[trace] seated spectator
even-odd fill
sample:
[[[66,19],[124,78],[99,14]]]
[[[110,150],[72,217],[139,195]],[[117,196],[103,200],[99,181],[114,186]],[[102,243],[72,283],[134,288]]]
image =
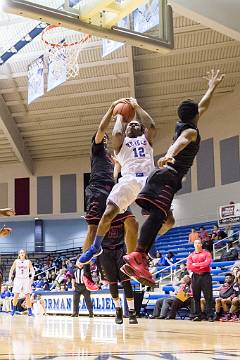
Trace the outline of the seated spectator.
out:
[[[170,307],[174,298],[175,298],[174,295],[172,296],[167,297],[169,298],[161,298],[157,300],[153,311],[153,314],[148,317],[151,319],[157,319],[155,318],[161,319],[165,319],[169,313]],[[164,300],[169,300],[167,301]],[[164,303],[164,307],[163,305]]]
[[[34,281],[32,285],[35,290],[41,290],[43,288],[44,282],[41,275],[38,275],[38,277],[36,281]]]
[[[173,265],[176,261],[176,257],[174,255],[172,251],[169,251],[165,257],[163,258],[162,265],[165,266],[169,266]]]
[[[43,284],[42,289],[45,291],[49,291],[50,289],[49,283],[47,277],[44,277],[43,280]]]
[[[207,240],[209,240],[209,235],[207,231],[204,227],[205,226],[201,226],[199,230],[199,239],[201,240],[202,244]]]
[[[67,291],[71,291],[72,289],[72,278],[67,278],[66,285],[65,283],[65,288]]]
[[[49,269],[52,265],[53,260],[51,256],[49,255],[48,254],[46,261],[47,266]]]
[[[32,294],[31,298],[33,313],[35,316],[38,315],[46,315],[45,303],[40,294],[35,294],[37,293],[33,294]]]
[[[9,289],[8,286],[2,286],[1,291],[0,302],[0,306],[2,306],[2,311],[5,312],[10,312],[11,310],[11,302],[12,294]]]
[[[61,285],[62,282],[66,282],[66,278],[65,273],[66,275],[66,269],[62,269],[58,272],[60,273],[57,275],[55,280],[52,285],[50,289],[51,289],[51,290],[55,288],[57,284],[60,285]]]
[[[153,273],[157,270],[157,266],[161,266],[163,262],[163,258],[161,253],[159,252],[156,253],[156,258],[153,258],[150,263],[149,271],[152,273]]]
[[[179,286],[181,283],[182,278],[186,275],[189,275],[189,273],[186,267],[186,264],[184,263],[180,263],[180,268],[176,273],[174,277],[174,278],[173,282],[175,286]]]
[[[234,295],[232,299],[232,304],[229,313],[229,321],[238,321],[238,316],[240,308],[240,272],[238,272],[236,278],[236,279],[233,285]]]
[[[237,260],[238,258],[238,252],[233,242],[229,242],[228,244],[228,248],[226,248],[226,251],[225,249],[221,256],[221,261],[230,261]]]
[[[240,261],[236,261],[232,267],[231,270],[235,278],[237,277],[237,275],[240,271]]]
[[[226,238],[227,235],[226,234],[222,229],[221,230],[217,224],[215,226],[214,224],[213,230],[211,235],[211,239],[214,241],[220,240]]]
[[[227,238],[231,241],[235,240],[234,239],[233,237],[234,231],[232,230],[232,226],[230,225],[226,225],[224,231],[226,234]]]
[[[181,307],[190,306],[191,310],[190,318],[191,317],[192,317],[193,310],[192,306],[193,306],[192,294],[191,285],[191,279],[189,275],[185,275],[182,280],[179,288],[175,293],[175,295],[168,297],[170,298],[165,298],[157,300],[153,313],[152,317],[150,318],[156,318],[163,319],[170,318],[172,319],[176,317],[176,314],[177,310],[181,308]]]
[[[234,291],[233,287],[234,281],[234,275],[231,273],[226,273],[225,276],[224,284],[220,287],[219,294],[219,296],[215,301],[216,321],[217,320],[225,321],[229,319],[229,310],[232,303],[232,300],[234,296]],[[223,311],[223,315],[224,316],[220,317],[222,309]]]
[[[60,285],[60,290],[61,292],[65,292],[66,290],[65,284],[63,283],[61,284]]]
[[[195,228],[193,227],[191,230],[191,232],[188,237],[188,242],[191,243],[195,243],[193,242],[199,238],[199,235]]]
[[[168,317],[165,319],[174,319],[176,318],[177,310],[181,309],[183,307],[190,307],[190,317],[192,317],[194,311],[193,307],[194,305],[192,289],[191,284],[191,279],[189,275],[185,275],[182,280],[181,283],[180,287],[177,292],[175,297],[172,302]]]

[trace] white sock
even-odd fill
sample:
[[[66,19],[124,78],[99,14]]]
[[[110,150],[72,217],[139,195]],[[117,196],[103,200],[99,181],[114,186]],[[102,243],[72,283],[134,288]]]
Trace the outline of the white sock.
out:
[[[116,308],[120,308],[121,306],[120,298],[116,298],[114,299],[113,297],[113,301]]]
[[[134,311],[135,310],[134,305],[134,299],[127,299],[128,309],[132,311]]]

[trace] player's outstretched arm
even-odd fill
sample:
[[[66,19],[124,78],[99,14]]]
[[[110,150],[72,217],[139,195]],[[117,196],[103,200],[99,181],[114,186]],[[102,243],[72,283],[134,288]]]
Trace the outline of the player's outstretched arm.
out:
[[[103,117],[99,125],[97,132],[95,136],[95,143],[97,144],[101,143],[107,130],[112,118],[114,107],[119,103],[127,102],[127,100],[125,99],[120,99],[113,102],[106,113]]]
[[[148,140],[150,144],[152,144],[155,136],[156,134],[156,130],[155,123],[151,116],[138,104],[136,99],[132,98],[129,99],[129,100],[132,106],[135,110],[137,117],[138,120],[144,125],[145,129],[147,129],[146,135]]]
[[[169,148],[165,156],[163,157],[158,160],[158,166],[161,167],[166,166],[164,165],[170,164],[175,162],[174,157],[187,146],[192,142],[196,141],[197,137],[197,131],[194,129],[185,129],[177,139]]]
[[[116,119],[112,134],[112,145],[114,150],[117,155],[121,148],[125,137],[125,133],[127,124],[124,124],[122,121],[122,115],[116,115]]]
[[[215,71],[213,68],[211,71],[207,72],[207,76],[203,78],[206,79],[208,82],[208,90],[200,101],[198,105],[199,116],[200,116],[206,111],[207,111],[211,101],[212,96],[214,92],[217,87],[222,81],[225,75],[220,73],[220,70]]]

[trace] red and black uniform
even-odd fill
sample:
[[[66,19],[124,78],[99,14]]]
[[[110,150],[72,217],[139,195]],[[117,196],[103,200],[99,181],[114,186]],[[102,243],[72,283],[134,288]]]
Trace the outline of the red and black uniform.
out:
[[[156,169],[150,174],[142,191],[140,192],[136,201],[138,205],[149,212],[150,216],[143,225],[138,243],[137,251],[143,252],[147,252],[151,246],[159,230],[166,219],[170,210],[172,201],[175,194],[182,186],[182,180],[192,165],[195,157],[199,149],[200,143],[200,137],[198,128],[191,124],[178,121],[176,125],[175,134],[173,139],[173,143],[177,140],[184,130],[189,129],[193,129],[197,131],[197,137],[196,141],[189,144],[174,157],[175,163],[160,169]]]
[[[110,229],[104,238],[102,245],[103,252],[101,254],[97,259],[100,263],[100,265],[103,275],[104,279],[108,281],[109,283],[111,295],[115,298],[119,297],[117,288],[118,282],[121,282],[125,292],[126,298],[133,298],[133,294],[131,285],[129,277],[123,273],[120,269],[124,264],[123,256],[126,255],[126,248],[124,238],[124,223],[121,221],[115,222],[117,223],[112,224]]]
[[[85,218],[88,224],[93,224],[98,225],[99,222],[105,210],[106,206],[106,200],[114,185],[113,172],[114,168],[114,164],[110,154],[106,148],[105,149],[104,140],[98,144],[95,143],[95,136],[92,141],[91,152],[91,172],[89,184],[85,190],[86,212]],[[112,221],[114,222],[120,219],[122,220],[129,216],[133,216],[130,212],[125,212],[124,214],[120,214]]]
[[[197,131],[197,138],[195,142],[192,142],[181,151],[174,158],[176,163],[161,169],[155,169],[149,176],[145,186],[138,196],[136,202],[144,209],[148,211],[153,207],[157,207],[166,217],[168,214],[174,194],[182,188],[182,180],[192,165],[195,157],[199,150],[200,142],[200,137],[198,128],[191,124],[189,124],[178,121],[175,130],[175,135],[173,139],[173,144],[186,129],[193,129]]]
[[[187,269],[193,272],[192,279],[192,286],[193,294],[195,309],[195,316],[201,318],[201,311],[200,304],[201,294],[202,292],[206,302],[206,313],[208,318],[213,318],[213,303],[212,282],[212,278],[210,272],[210,265],[212,261],[212,257],[210,253],[204,249],[199,252],[194,251],[188,256],[187,261]]]

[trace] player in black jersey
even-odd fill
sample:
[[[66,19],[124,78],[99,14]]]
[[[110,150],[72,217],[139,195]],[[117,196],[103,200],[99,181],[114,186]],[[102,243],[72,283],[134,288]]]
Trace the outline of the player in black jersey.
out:
[[[103,251],[97,259],[98,264],[100,263],[99,267],[102,271],[104,276],[104,280],[108,280],[111,295],[116,308],[116,314],[115,321],[118,325],[123,323],[123,313],[119,297],[118,284],[120,282],[124,290],[125,296],[127,301],[129,312],[129,324],[137,324],[136,314],[134,306],[134,300],[132,287],[130,282],[130,278],[120,271],[120,269],[124,263],[123,257],[126,253],[125,238],[124,240],[125,234],[124,225],[123,221],[119,220],[120,221],[116,221],[112,224],[110,229],[104,238],[102,243],[102,247]]]
[[[199,104],[189,99],[182,102],[178,108],[178,115],[179,119],[176,125],[175,133],[172,144],[164,157],[159,159],[158,164],[160,169],[153,171],[148,178],[145,186],[139,195],[136,201],[138,205],[149,212],[149,216],[142,226],[136,251],[124,257],[126,264],[122,267],[122,271],[138,280],[142,283],[151,286],[155,283],[149,271],[146,256],[147,251],[151,246],[158,232],[166,218],[170,208],[174,195],[181,187],[183,177],[187,174],[199,149],[200,143],[200,137],[198,127],[198,120],[208,108],[213,94],[217,86],[220,84],[224,77],[218,69],[216,72],[213,70],[207,74],[208,85],[208,89]]]
[[[106,132],[111,121],[114,107],[119,103],[126,102],[128,101],[125,99],[120,99],[114,102],[113,102],[101,121],[96,134],[92,137],[91,154],[91,171],[90,180],[85,192],[86,208],[86,216],[85,218],[88,224],[88,229],[86,238],[83,245],[83,252],[87,251],[93,242],[99,222],[106,208],[106,200],[114,184],[113,172],[114,170],[114,163],[110,153],[107,148],[108,138]],[[126,239],[129,252],[134,250],[136,244],[138,227],[137,223],[133,215],[128,213],[123,213],[120,218],[125,220],[126,231],[128,235]],[[89,265],[84,265],[84,282],[88,290],[98,290],[98,287],[93,283],[91,278],[90,267]]]

